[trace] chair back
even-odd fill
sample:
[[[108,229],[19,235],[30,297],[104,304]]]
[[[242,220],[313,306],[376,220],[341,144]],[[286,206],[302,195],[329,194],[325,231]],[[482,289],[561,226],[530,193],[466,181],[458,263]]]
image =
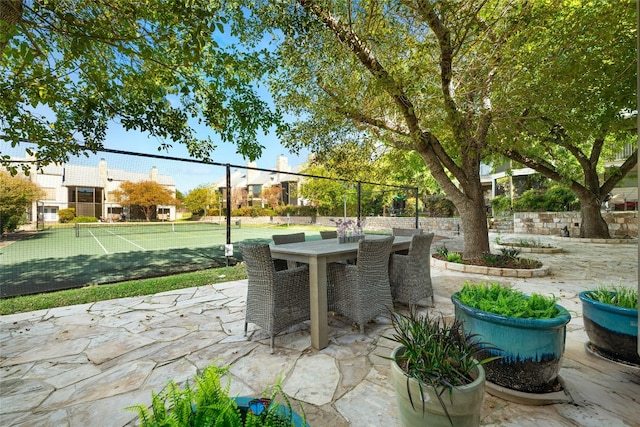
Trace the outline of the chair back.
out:
[[[338,236],[338,234],[336,230],[328,230],[326,231],[320,231],[321,238],[324,239],[328,239],[337,238]]]
[[[388,284],[388,275],[389,259],[395,237],[391,236],[383,239],[369,240],[363,240],[359,242],[359,246],[357,258],[357,267],[360,278],[365,277],[377,277],[386,278]]]
[[[392,235],[395,236],[410,236],[419,235],[423,234],[423,229],[417,228],[392,228]]]
[[[423,283],[426,282],[430,282],[430,267],[431,245],[434,237],[434,233],[430,233],[426,234],[414,235],[412,239],[408,253],[408,262],[405,274],[413,279]]]
[[[434,237],[434,233],[430,233],[426,234],[420,234],[414,235],[410,244],[409,252],[410,262],[414,262],[414,260],[421,262],[423,262],[425,257],[429,262],[426,263],[430,265],[430,260],[428,259],[430,255],[431,245]]]
[[[295,233],[279,235],[272,235],[273,242],[277,245],[291,243],[305,242],[305,235],[304,231],[299,233]]]
[[[269,245],[265,244],[253,245],[240,244],[240,248],[247,272],[248,280],[250,288],[254,285],[263,286],[272,286],[274,280],[275,272],[274,266],[270,250]]]

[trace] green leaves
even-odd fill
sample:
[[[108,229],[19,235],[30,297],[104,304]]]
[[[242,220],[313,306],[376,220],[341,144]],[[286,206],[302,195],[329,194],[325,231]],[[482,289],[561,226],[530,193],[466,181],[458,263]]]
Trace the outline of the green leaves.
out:
[[[544,296],[534,293],[528,297],[519,290],[503,286],[498,283],[487,283],[483,282],[477,283],[466,282],[457,297],[464,304],[473,308],[507,317],[520,318],[547,319],[555,317],[560,313],[556,306],[560,298]]]
[[[615,286],[599,286],[597,290],[588,292],[587,296],[592,299],[599,302],[625,308],[634,309],[638,309],[638,292],[637,288],[619,285]]]
[[[264,51],[239,50],[232,44],[235,34],[229,32],[228,20],[232,12],[224,10],[220,2],[207,0],[134,2],[116,0],[108,2],[83,2],[70,4],[59,1],[37,2],[23,9],[21,25],[11,27],[5,44],[0,43],[2,56],[0,63],[0,134],[14,146],[25,139],[41,146],[37,155],[42,165],[55,161],[66,161],[69,155],[100,149],[104,142],[108,122],[118,119],[126,129],[141,131],[161,139],[161,144],[183,143],[194,157],[207,159],[214,145],[209,137],[198,137],[189,119],[204,118],[223,141],[237,143],[240,152],[252,159],[260,155],[262,147],[257,140],[259,132],[264,133],[281,122],[281,117],[260,98],[254,85],[267,70]],[[211,105],[221,115],[214,121]]]

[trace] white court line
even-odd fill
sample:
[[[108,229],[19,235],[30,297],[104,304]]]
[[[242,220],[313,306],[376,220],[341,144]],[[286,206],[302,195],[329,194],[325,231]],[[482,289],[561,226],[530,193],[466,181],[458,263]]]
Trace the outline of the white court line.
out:
[[[114,235],[116,235],[120,238],[144,251],[146,251],[147,250],[143,247],[121,236],[114,233]]]
[[[90,229],[89,232],[91,235],[96,241],[106,254],[110,254],[109,253],[107,250],[101,243],[93,233]]]

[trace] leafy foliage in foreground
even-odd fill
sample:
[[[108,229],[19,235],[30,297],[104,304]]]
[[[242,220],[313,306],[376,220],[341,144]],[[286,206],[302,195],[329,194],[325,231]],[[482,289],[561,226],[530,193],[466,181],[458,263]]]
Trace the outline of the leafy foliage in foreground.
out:
[[[466,282],[457,296],[460,302],[470,307],[491,313],[507,317],[520,318],[547,319],[556,317],[560,312],[556,305],[559,300],[557,297],[548,297],[534,293],[529,297],[519,290],[503,286],[498,283],[476,283]]]
[[[229,394],[230,381],[223,387],[221,379],[228,374],[228,367],[219,367],[212,365],[204,370],[201,376],[195,376],[195,386],[191,386],[188,381],[183,390],[172,379],[160,393],[152,393],[152,401],[151,410],[144,405],[136,404],[125,409],[137,411],[141,427],[199,427],[222,426],[228,427],[239,426],[258,426],[289,427],[293,425],[292,421],[277,412],[278,404],[269,405],[262,413],[255,414],[251,411],[243,412]],[[273,401],[278,396],[283,397],[291,414],[291,407],[290,402],[282,392],[280,385],[275,385],[269,401]]]
[[[599,302],[612,305],[623,308],[638,309],[638,292],[637,288],[627,287],[621,285],[608,287],[606,286],[601,286],[596,290],[587,293],[587,296],[592,299]]]
[[[406,372],[408,376],[433,387],[444,387],[449,388],[468,384],[474,381],[469,372],[479,363],[475,358],[478,350],[476,337],[471,334],[465,334],[462,322],[457,320],[447,324],[443,317],[432,318],[428,314],[424,316],[418,316],[413,310],[407,315],[400,313],[392,313],[392,324],[395,331],[393,335],[387,338],[403,346],[405,350],[397,361],[399,366]]]

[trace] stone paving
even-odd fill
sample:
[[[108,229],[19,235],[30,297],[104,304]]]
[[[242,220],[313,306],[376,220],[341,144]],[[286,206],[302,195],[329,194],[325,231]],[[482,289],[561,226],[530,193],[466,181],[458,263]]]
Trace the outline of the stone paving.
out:
[[[233,395],[258,395],[279,380],[286,394],[301,404],[311,426],[397,426],[398,422],[394,393],[389,381],[389,355],[394,344],[382,336],[390,333],[389,321],[383,317],[367,325],[365,335],[336,315],[330,318],[330,346],[320,351],[311,348],[308,324],[302,324],[277,337],[275,354],[269,353],[269,340],[258,328],[251,328],[250,337],[243,336],[246,281],[237,281],[146,296],[120,299],[0,317],[0,426],[136,426],[136,414],[123,408],[136,403],[150,403],[152,390],[159,391],[171,378],[180,383],[194,376],[211,363],[229,366],[232,380],[231,391]],[[552,270],[548,277],[504,278],[503,283],[510,283],[524,291],[558,295],[573,317],[569,324],[564,361],[560,374],[571,402],[540,406],[518,404],[486,394],[482,414],[482,426],[640,426],[640,369],[612,363],[587,353],[578,292],[603,284],[637,285],[638,249],[636,240],[623,244],[584,243],[539,235],[540,240],[564,248],[560,254],[526,254],[540,260]],[[500,278],[444,270],[434,267],[432,271],[436,306],[427,310],[452,317],[453,307],[449,298],[467,280],[496,280]],[[445,243],[450,250],[461,250],[460,236],[434,243],[433,250]]]

